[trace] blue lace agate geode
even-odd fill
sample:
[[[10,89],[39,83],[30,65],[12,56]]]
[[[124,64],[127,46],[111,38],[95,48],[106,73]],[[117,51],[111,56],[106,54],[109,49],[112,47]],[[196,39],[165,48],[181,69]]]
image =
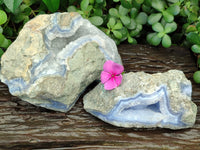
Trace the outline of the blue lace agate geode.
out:
[[[186,79],[184,75],[181,71],[172,70],[162,74],[160,73],[151,75],[142,72],[125,74],[121,85],[117,88],[111,91],[105,91],[102,84],[100,84],[93,90],[84,97],[84,108],[90,113],[104,121],[117,126],[126,127],[134,127],[143,128],[158,127],[176,129],[186,128],[190,127],[194,124],[196,116],[197,111],[197,107],[191,100],[191,95],[192,89],[190,81]]]
[[[88,20],[84,19],[77,13],[57,13],[49,15],[40,15],[28,22],[22,29],[14,43],[10,46],[2,57],[1,62],[1,81],[8,85],[10,93],[21,98],[22,99],[35,105],[58,111],[67,112],[74,104],[82,92],[90,83],[99,78],[102,67],[105,61],[109,59],[119,63],[121,63],[121,59],[119,55],[114,41],[112,40],[101,31],[90,23]]]

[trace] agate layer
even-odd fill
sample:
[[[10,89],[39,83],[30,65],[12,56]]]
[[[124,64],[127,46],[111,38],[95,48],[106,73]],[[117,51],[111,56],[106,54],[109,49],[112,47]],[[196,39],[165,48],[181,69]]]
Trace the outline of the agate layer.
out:
[[[2,57],[1,62],[1,82],[7,84],[12,95],[17,96],[23,100],[38,106],[40,106],[57,111],[66,112],[71,108],[84,90],[89,84],[100,77],[100,73],[103,65],[106,60],[112,60],[121,64],[121,59],[118,53],[115,43],[101,31],[90,23],[88,20],[84,19],[77,13],[57,13],[49,15],[41,15],[36,17],[27,23],[25,25],[17,38]]]
[[[163,73],[150,74],[142,72],[133,73],[133,72],[123,75],[122,85],[111,91],[106,91],[101,83],[86,95],[84,97],[84,109],[88,112],[102,120],[115,126],[131,128],[131,127],[140,128],[150,128],[157,127],[175,129],[179,129],[192,127],[194,124],[196,119],[197,107],[191,100],[191,96],[192,90],[191,82],[187,79],[182,71],[174,70],[170,70],[170,71]]]

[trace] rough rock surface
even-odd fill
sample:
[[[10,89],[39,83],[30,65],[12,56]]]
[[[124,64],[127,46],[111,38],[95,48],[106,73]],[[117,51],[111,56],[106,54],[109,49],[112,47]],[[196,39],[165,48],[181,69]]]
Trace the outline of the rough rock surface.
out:
[[[8,85],[10,93],[21,98],[22,99],[35,105],[58,111],[67,112],[74,104],[80,95],[89,84],[100,77],[100,73],[103,65],[106,60],[112,60],[121,64],[121,59],[118,53],[115,43],[101,31],[90,23],[88,20],[84,19],[77,13],[56,13],[49,15],[40,15],[30,21],[25,25],[12,45],[7,49],[6,53],[2,56],[1,63],[1,81]]]
[[[187,79],[182,71],[174,70],[170,70],[170,71],[163,73],[150,74],[142,72],[137,72],[135,73],[131,72],[123,75],[122,85],[111,91],[106,91],[101,83],[94,88],[94,89],[84,96],[84,109],[88,112],[108,123],[112,124],[116,126],[127,127],[148,128],[157,127],[175,129],[187,128],[191,127],[195,123],[197,110],[197,106],[191,101],[191,97],[192,89],[191,82]]]

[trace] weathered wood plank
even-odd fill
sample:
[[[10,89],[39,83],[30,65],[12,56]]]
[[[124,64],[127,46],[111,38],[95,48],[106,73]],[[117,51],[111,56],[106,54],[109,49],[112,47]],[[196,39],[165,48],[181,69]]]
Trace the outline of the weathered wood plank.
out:
[[[200,149],[200,87],[192,81],[193,83],[193,100],[198,106],[198,112],[196,124],[193,128],[189,129],[175,131],[164,129],[128,129],[115,127],[105,123],[85,112],[83,108],[82,96],[70,112],[66,113],[55,112],[34,106],[15,97],[10,95],[7,88],[4,84],[0,83],[0,149],[31,149],[44,148],[83,149],[138,149],[143,150],[147,149],[151,150],[162,149],[168,149],[172,150],[177,149],[191,150],[196,150]],[[150,73],[163,72],[172,69],[178,69],[183,70],[188,78],[192,80],[192,73],[196,70],[194,58],[190,54],[189,50],[183,48],[172,46],[174,47],[168,49],[151,47],[140,45],[135,46],[129,45],[119,45],[119,51],[122,57],[126,72],[135,71],[145,71]],[[96,85],[95,84],[90,86],[86,92]]]

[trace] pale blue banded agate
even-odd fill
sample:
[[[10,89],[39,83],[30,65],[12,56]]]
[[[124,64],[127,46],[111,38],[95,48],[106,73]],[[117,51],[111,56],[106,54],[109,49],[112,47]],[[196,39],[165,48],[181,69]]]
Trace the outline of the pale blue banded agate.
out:
[[[106,122],[117,126],[126,127],[140,127],[144,128],[155,127],[161,127],[166,128],[164,127],[183,128],[188,126],[183,122],[182,122],[181,118],[185,110],[181,109],[178,113],[174,113],[171,108],[170,105],[170,100],[167,92],[167,88],[165,84],[158,89],[158,90],[151,94],[147,94],[139,93],[135,95],[132,97],[124,98],[120,99],[118,103],[106,114],[104,114],[100,112],[92,110],[88,111],[95,116]],[[185,89],[191,89],[191,85],[186,86],[185,84],[183,87],[183,92],[185,92]],[[184,94],[188,94],[188,90],[187,92]]]
[[[114,41],[107,36],[100,30],[91,24],[88,20],[84,19],[77,13],[54,13],[56,14],[46,15],[40,17],[45,19],[40,22],[47,20],[48,25],[45,25],[45,28],[40,26],[35,30],[35,24],[37,25],[38,21],[38,17],[30,20],[30,24],[24,26],[25,29],[30,32],[23,36],[30,38],[23,46],[25,46],[20,49],[26,51],[26,47],[34,49],[27,46],[33,45],[27,42],[32,42],[32,36],[37,36],[36,32],[40,33],[41,35],[40,41],[34,41],[37,47],[41,47],[42,50],[38,51],[37,58],[31,55],[30,59],[27,55],[21,56],[28,58],[31,62],[27,72],[28,76],[26,79],[18,75],[16,78],[14,71],[10,71],[14,74],[11,78],[7,78],[5,74],[1,76],[1,81],[9,86],[9,91],[11,94],[19,97],[23,100],[27,101],[35,105],[40,106],[58,111],[67,112],[75,103],[78,99],[80,95],[85,89],[81,87],[82,83],[85,87],[89,86],[80,81],[80,85],[77,85],[78,89],[80,89],[75,96],[70,96],[73,97],[73,102],[69,104],[66,104],[68,100],[67,98],[69,94],[67,91],[61,91],[58,95],[60,96],[52,96],[51,93],[46,93],[40,94],[40,91],[35,90],[33,93],[32,90],[34,87],[36,90],[38,85],[48,78],[58,77],[64,81],[68,80],[68,73],[70,72],[70,68],[68,62],[73,59],[74,55],[86,45],[92,43],[95,48],[98,49],[97,56],[100,52],[101,57],[99,61],[102,60],[102,64],[107,60],[112,60],[118,63],[122,63],[116,46]],[[94,80],[99,78],[94,71],[90,71],[96,76]],[[90,59],[89,61],[91,62],[93,58],[89,59],[87,55],[85,60]],[[94,81],[85,81],[89,84]],[[61,19],[64,17],[68,23]],[[8,60],[11,62],[15,62],[15,60]],[[34,25],[33,31],[31,25]],[[16,38],[16,42],[12,43],[14,44],[18,42]],[[34,24],[34,19],[37,20]],[[94,62],[99,62],[95,60],[94,60]],[[78,82],[75,84],[79,84]]]
[[[59,24],[57,20],[59,20],[57,18],[59,13],[55,13],[52,18],[52,24],[51,28],[47,28],[44,35],[44,40],[48,53],[45,58],[36,63],[33,63],[32,67],[30,68],[31,76],[30,80],[31,81],[27,82],[22,78],[17,78],[3,81],[4,83],[8,85],[10,93],[14,95],[19,92],[23,92],[24,90],[28,90],[30,86],[36,82],[39,79],[46,76],[61,76],[65,77],[65,76],[67,72],[67,67],[65,61],[66,59],[70,57],[75,53],[77,49],[89,42],[95,42],[99,44],[99,48],[104,55],[107,60],[111,60],[114,58],[108,54],[105,49],[105,44],[101,42],[103,37],[98,36],[94,33],[89,33],[90,30],[82,29],[85,31],[80,32],[79,36],[76,37],[76,33],[78,29],[80,29],[83,23],[82,22],[88,23],[88,21],[84,19],[80,16],[76,17],[71,21],[70,25],[65,28],[67,29],[62,29]],[[52,40],[53,40],[58,37],[67,38],[69,39],[68,45],[64,45],[67,43],[64,43],[63,47],[61,47],[59,51],[54,49],[52,45]],[[77,42],[72,42],[74,40]],[[74,38],[72,41],[72,37]]]

